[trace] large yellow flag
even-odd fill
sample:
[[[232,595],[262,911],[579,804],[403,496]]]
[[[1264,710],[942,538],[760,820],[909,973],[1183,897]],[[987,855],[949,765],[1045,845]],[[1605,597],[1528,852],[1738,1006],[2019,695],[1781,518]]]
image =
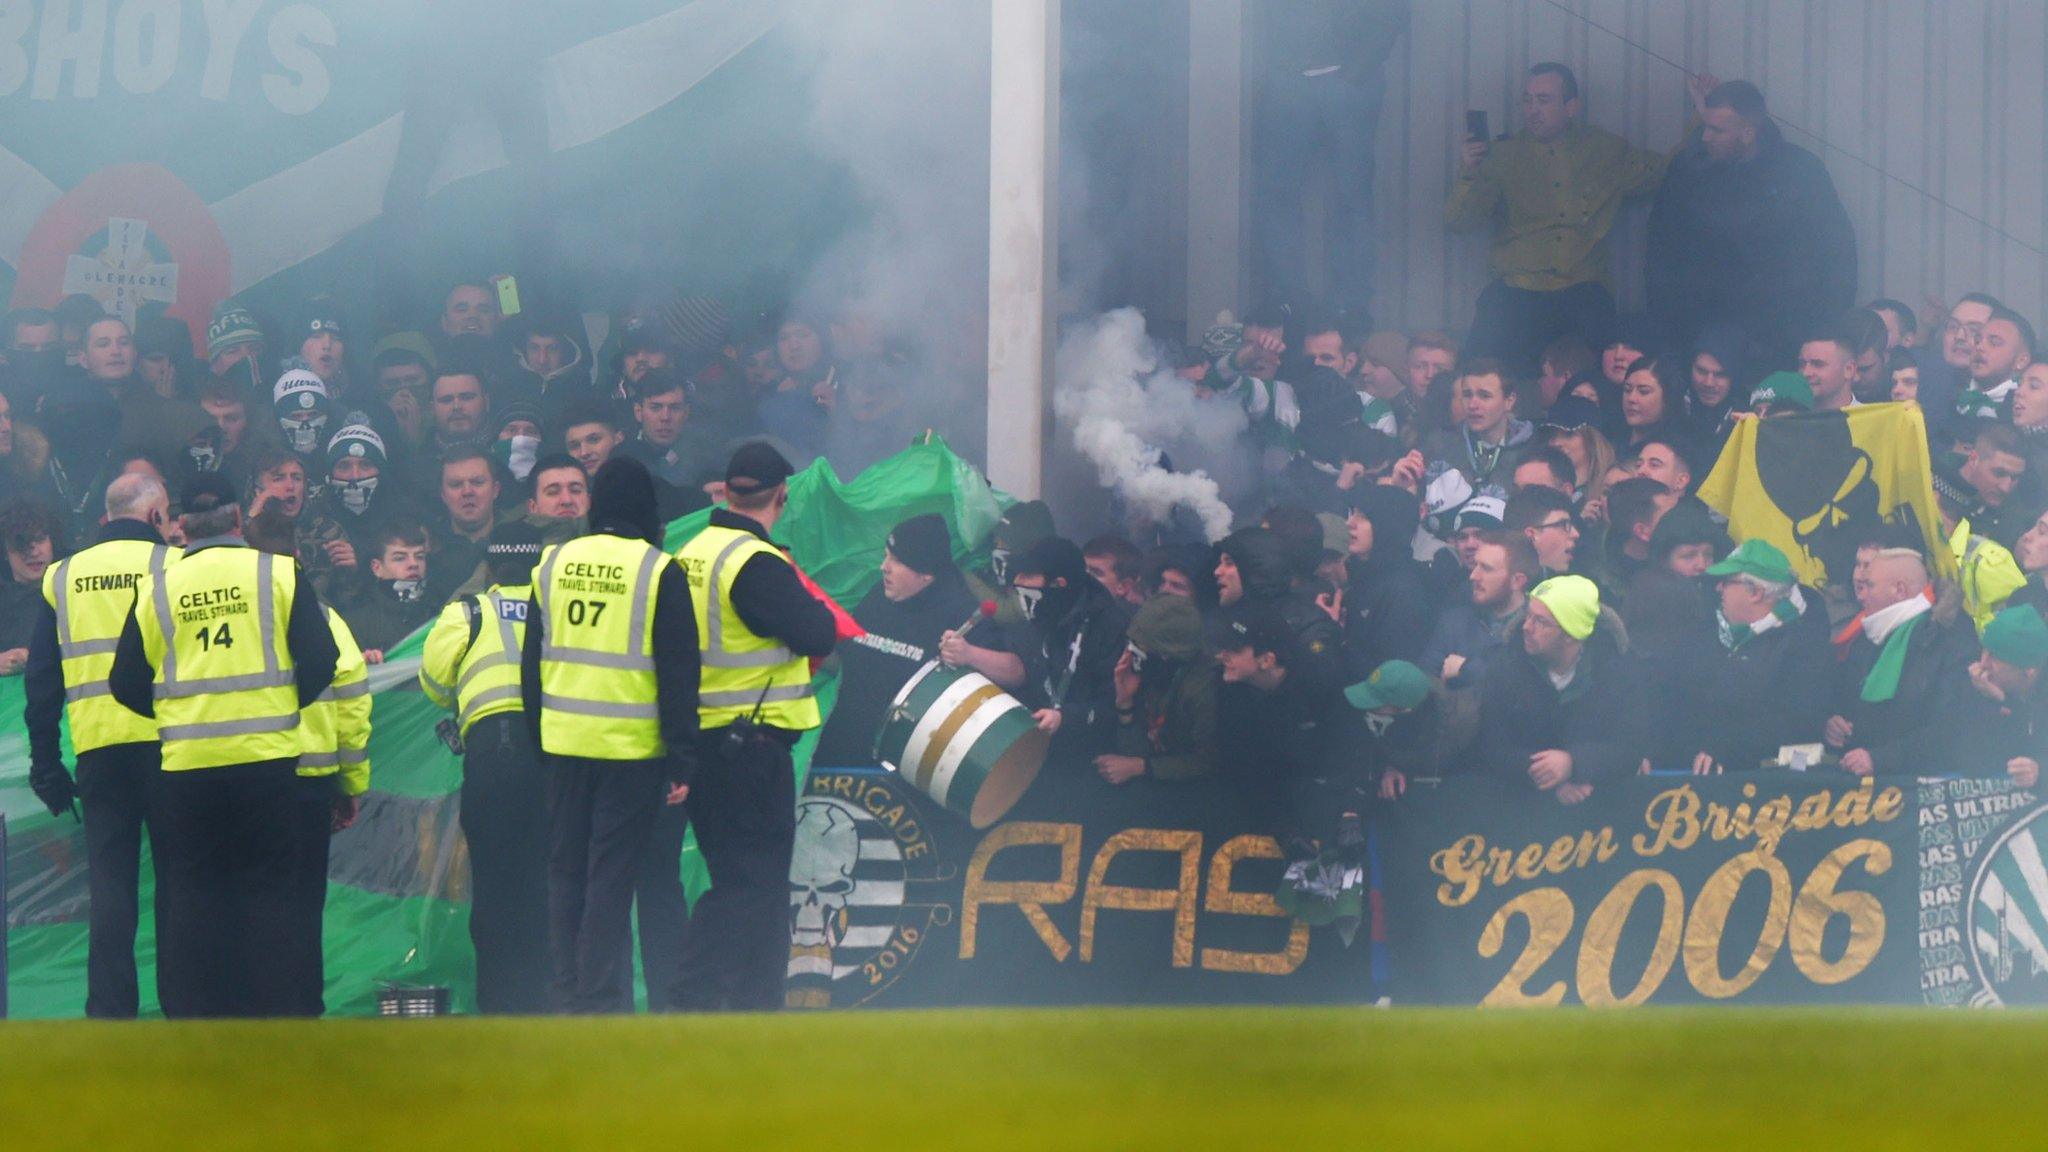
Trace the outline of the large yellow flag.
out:
[[[1856,545],[1872,529],[1888,523],[1908,526],[1924,543],[1925,552],[1944,575],[1954,576],[1954,561],[1940,533],[1922,413],[1912,404],[1882,403],[1825,413],[1798,414],[1739,422],[1698,496],[1728,517],[1733,539],[1763,538],[1785,552],[1801,582],[1818,588],[1831,577],[1846,582],[1854,563]]]

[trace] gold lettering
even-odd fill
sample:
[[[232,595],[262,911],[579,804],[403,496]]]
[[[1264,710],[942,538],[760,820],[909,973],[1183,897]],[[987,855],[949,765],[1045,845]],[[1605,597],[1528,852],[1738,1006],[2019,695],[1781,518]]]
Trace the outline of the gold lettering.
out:
[[[1561,874],[1569,870],[1577,850],[1577,841],[1567,834],[1558,838],[1552,845],[1545,858],[1544,866],[1546,871],[1555,874]]]
[[[1485,840],[1480,834],[1467,834],[1448,847],[1433,854],[1430,863],[1432,871],[1447,880],[1437,889],[1437,900],[1446,907],[1459,907],[1469,902],[1478,892],[1483,881],[1481,862],[1485,853]]]
[[[1543,855],[1542,845],[1535,843],[1528,844],[1515,856],[1514,875],[1519,879],[1532,880],[1541,876],[1541,862]]]
[[[1830,802],[1830,793],[1823,791],[1810,795],[1801,801],[1793,816],[1791,824],[1792,829],[1798,831],[1810,831],[1825,827],[1828,821]]]
[[[1757,852],[1768,855],[1775,851],[1789,823],[1793,806],[1790,797],[1781,795],[1768,801],[1758,808],[1754,821]]]
[[[1205,912],[1289,919],[1271,893],[1262,891],[1238,892],[1230,887],[1235,863],[1242,859],[1284,859],[1284,853],[1276,841],[1269,836],[1245,834],[1227,841],[1210,861]],[[1284,950],[1275,954],[1205,947],[1201,949],[1201,967],[1206,970],[1284,976],[1296,970],[1306,957],[1310,940],[1309,926],[1293,918]]]
[[[1702,822],[1706,834],[1714,841],[1726,840],[1731,830],[1731,814],[1728,808],[1718,803],[1710,802],[1705,805],[1705,814]]]
[[[1512,877],[1512,863],[1515,853],[1503,848],[1488,849],[1486,868],[1491,875],[1496,886],[1505,886]]]
[[[1683,851],[1695,843],[1701,831],[1699,813],[1701,801],[1688,784],[1668,790],[1653,798],[1645,810],[1645,824],[1656,834],[1654,840],[1640,832],[1631,839],[1637,854],[1646,858],[1660,855],[1667,847]]]
[[[1843,828],[1869,823],[1874,790],[1874,779],[1865,776],[1854,791],[1845,795],[1836,804],[1832,819],[1836,827]]]
[[[1683,920],[1683,892],[1676,878],[1661,869],[1641,869],[1628,874],[1601,900],[1587,920],[1578,956],[1577,979],[1581,1001],[1588,1007],[1636,1006],[1648,1000],[1667,976],[1680,951]],[[1662,913],[1649,961],[1636,986],[1623,995],[1612,988],[1612,971],[1621,933],[1642,892],[1652,886],[1661,893]]]
[[[1615,842],[1612,828],[1602,827],[1596,839],[1592,831],[1583,832],[1580,837],[1579,852],[1575,866],[1583,868],[1595,862],[1603,863],[1612,859],[1619,851],[1619,846]]]
[[[1080,930],[1080,956],[1083,963],[1093,959],[1096,916],[1100,909],[1143,911],[1174,911],[1172,963],[1175,968],[1193,965],[1195,922],[1202,834],[1187,830],[1125,829],[1106,840],[1092,862],[1083,899]],[[1155,889],[1104,883],[1104,877],[1112,858],[1125,851],[1152,851],[1177,852],[1180,856],[1178,884],[1175,889]]]
[[[1064,903],[1074,897],[1078,885],[1082,830],[1078,824],[1022,821],[1002,824],[980,841],[967,867],[962,898],[960,960],[975,957],[979,913],[983,905],[1016,905],[1057,961],[1065,961],[1073,947],[1045,913],[1043,905]],[[990,881],[985,877],[991,860],[1004,849],[1029,846],[1057,846],[1060,851],[1059,879],[1052,881]]]
[[[1898,818],[1902,809],[1903,801],[1902,790],[1896,787],[1887,787],[1877,798],[1873,807],[1873,818],[1879,822],[1889,822]]]

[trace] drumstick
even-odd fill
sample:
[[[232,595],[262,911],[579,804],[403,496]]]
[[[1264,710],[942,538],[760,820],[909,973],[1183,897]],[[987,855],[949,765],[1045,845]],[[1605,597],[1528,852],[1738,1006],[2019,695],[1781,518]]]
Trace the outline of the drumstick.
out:
[[[993,617],[997,611],[997,604],[993,599],[982,601],[975,614],[954,631],[954,636],[962,638],[966,637],[971,630],[983,620]]]

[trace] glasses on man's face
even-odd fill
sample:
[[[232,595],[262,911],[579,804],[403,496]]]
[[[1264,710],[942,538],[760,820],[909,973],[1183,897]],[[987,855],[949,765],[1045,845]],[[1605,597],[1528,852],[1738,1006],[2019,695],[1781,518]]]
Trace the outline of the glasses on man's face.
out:
[[[1578,529],[1574,521],[1567,517],[1548,521],[1541,523],[1537,526],[1538,530],[1559,530],[1571,535],[1577,535]]]
[[[1951,336],[1959,334],[1965,334],[1972,340],[1980,339],[1984,330],[1984,325],[1975,323],[1964,323],[1950,318],[1943,326],[1944,333]]]

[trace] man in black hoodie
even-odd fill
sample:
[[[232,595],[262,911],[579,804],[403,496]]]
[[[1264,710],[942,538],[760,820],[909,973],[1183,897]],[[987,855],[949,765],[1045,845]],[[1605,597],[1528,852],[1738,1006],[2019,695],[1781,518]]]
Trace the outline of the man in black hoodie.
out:
[[[1113,673],[1124,649],[1130,614],[1087,570],[1081,549],[1071,541],[1055,536],[1041,540],[1011,562],[1011,586],[1030,625],[1027,635],[1017,638],[1028,680],[1020,693],[1041,729],[1053,737],[1047,763],[1076,768],[1090,767],[1094,756],[1112,750],[1116,709]]]
[[[874,745],[889,705],[905,682],[927,662],[939,658],[947,634],[978,618],[981,601],[970,591],[952,558],[952,536],[942,516],[926,514],[903,521],[890,533],[881,567],[881,580],[858,604],[853,613],[866,633],[848,643],[840,653],[839,696],[823,730],[812,761],[821,766],[855,766],[875,764]],[[977,646],[1000,651],[999,625],[984,619],[972,633]]]
[[[1769,117],[1762,94],[1746,80],[1721,83],[1704,100],[1702,136],[1674,158],[1652,206],[1648,224],[1647,286],[1652,312],[1669,327],[1679,346],[1688,346],[1708,324],[1735,323],[1772,357],[1790,356],[1802,338],[1853,306],[1857,272],[1855,240],[1849,219],[1824,165],[1811,153],[1786,141]]]
[[[1267,605],[1287,624],[1298,642],[1297,662],[1316,673],[1318,679],[1338,683],[1342,673],[1343,632],[1328,610],[1309,596],[1294,590],[1295,568],[1280,537],[1267,528],[1251,528],[1235,532],[1216,545],[1215,575],[1219,605],[1228,608],[1241,604]]]
[[[1436,616],[1433,598],[1412,552],[1412,542],[1421,516],[1417,496],[1394,485],[1368,484],[1353,490],[1347,526],[1347,584],[1334,605],[1343,628],[1347,680],[1362,681],[1387,660],[1417,661],[1428,641]]]

